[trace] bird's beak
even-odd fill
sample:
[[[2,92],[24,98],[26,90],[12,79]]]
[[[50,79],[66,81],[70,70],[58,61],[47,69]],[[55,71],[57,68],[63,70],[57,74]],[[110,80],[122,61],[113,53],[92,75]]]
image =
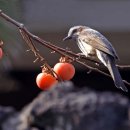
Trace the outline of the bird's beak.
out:
[[[70,36],[68,36],[64,38],[63,41],[69,40],[73,38]]]

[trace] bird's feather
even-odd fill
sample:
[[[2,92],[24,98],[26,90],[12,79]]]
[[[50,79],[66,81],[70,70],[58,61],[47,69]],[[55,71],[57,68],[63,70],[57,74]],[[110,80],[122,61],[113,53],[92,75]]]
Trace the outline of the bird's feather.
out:
[[[110,73],[116,87],[121,89],[126,92],[128,91],[128,90],[123,82],[120,74],[118,69],[115,64],[115,59],[112,57],[102,52],[97,50],[98,53],[97,57],[98,55],[98,57],[108,69]]]
[[[121,89],[126,92],[128,92],[128,90],[123,82],[120,74],[118,69],[115,64],[115,60],[113,60],[113,59],[108,57],[109,59],[108,61],[107,59],[106,65],[107,63],[107,67],[112,77],[116,87]]]
[[[96,49],[101,51],[105,53],[110,55],[116,59],[118,59],[118,57],[115,50],[112,46],[110,42],[100,33],[95,30],[88,28],[81,32],[83,34],[79,36],[82,36],[80,37],[79,38]]]

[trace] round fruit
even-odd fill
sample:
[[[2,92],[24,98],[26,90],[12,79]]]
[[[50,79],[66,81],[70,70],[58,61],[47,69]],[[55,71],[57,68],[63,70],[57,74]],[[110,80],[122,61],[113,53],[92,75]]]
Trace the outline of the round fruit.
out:
[[[1,59],[3,55],[3,51],[1,47],[0,49],[0,59]]]
[[[61,76],[59,77],[63,80],[68,80],[72,79],[75,73],[75,69],[73,65],[70,63],[65,62],[61,63],[57,63],[54,67],[54,70],[58,76]]]
[[[54,77],[50,74],[45,73],[41,73],[37,75],[36,82],[38,87],[43,90],[47,90],[50,89],[52,85],[56,84],[58,82],[55,77]]]

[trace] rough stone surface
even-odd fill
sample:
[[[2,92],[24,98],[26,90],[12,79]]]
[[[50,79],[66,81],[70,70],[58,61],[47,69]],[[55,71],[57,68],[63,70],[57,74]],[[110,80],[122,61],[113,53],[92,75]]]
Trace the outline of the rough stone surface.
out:
[[[2,123],[4,122],[15,113],[17,112],[11,107],[4,107],[0,106],[0,129],[2,129]]]
[[[129,100],[125,97],[121,95],[115,93],[109,92],[101,92],[93,91],[89,89],[86,87],[79,89],[75,88],[71,82],[67,82],[59,84],[52,89],[48,91],[44,92],[42,92],[28,105],[24,108],[18,114],[18,112],[12,115],[2,123],[2,130],[128,130],[130,129],[129,124],[128,114],[129,108]]]

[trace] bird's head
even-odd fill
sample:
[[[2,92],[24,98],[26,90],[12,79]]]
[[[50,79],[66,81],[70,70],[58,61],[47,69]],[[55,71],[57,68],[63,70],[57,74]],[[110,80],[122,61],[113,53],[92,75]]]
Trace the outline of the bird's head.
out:
[[[75,27],[71,27],[68,33],[67,37],[66,37],[62,40],[64,41],[71,39],[75,39],[78,38],[78,37],[82,31],[84,31],[85,28],[86,30],[86,26],[73,26]]]

